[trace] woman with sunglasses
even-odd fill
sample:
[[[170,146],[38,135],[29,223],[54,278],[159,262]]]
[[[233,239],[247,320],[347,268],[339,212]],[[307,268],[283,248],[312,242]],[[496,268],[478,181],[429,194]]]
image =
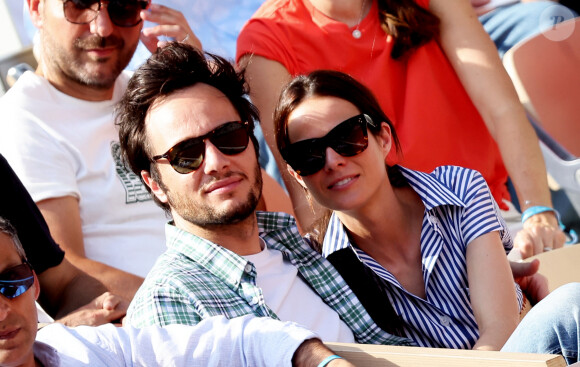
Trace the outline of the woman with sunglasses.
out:
[[[419,346],[491,350],[500,350],[518,324],[522,302],[521,291],[514,282],[506,256],[512,245],[510,235],[482,176],[476,171],[454,166],[439,167],[429,174],[393,165],[399,150],[398,138],[388,117],[383,113],[371,92],[349,76],[335,71],[316,71],[306,76],[297,77],[283,90],[274,117],[277,145],[290,173],[314,200],[329,210],[308,237],[333,264],[347,281],[379,326],[396,334],[411,337]]]
[[[370,89],[397,128],[403,152],[401,164],[412,169],[428,172],[441,165],[454,165],[476,169],[485,178],[496,201],[515,227],[522,227],[521,219],[525,219],[524,229],[515,241],[526,257],[549,248],[562,247],[565,238],[553,209],[547,184],[545,167],[534,131],[529,124],[509,78],[502,65],[495,47],[478,20],[468,0],[267,0],[243,28],[238,39],[237,62],[245,67],[253,101],[260,111],[264,135],[274,152],[275,147],[272,117],[277,98],[283,86],[293,77],[321,69],[330,69],[348,73]],[[308,229],[317,216],[312,214],[300,189],[289,176],[284,175],[301,227]],[[522,210],[532,209],[523,217],[514,209],[509,210],[508,173],[514,185]],[[284,162],[278,157],[279,166]]]

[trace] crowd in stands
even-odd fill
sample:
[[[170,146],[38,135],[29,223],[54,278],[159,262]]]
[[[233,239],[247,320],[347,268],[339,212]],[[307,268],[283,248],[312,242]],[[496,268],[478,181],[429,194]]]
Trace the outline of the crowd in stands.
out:
[[[26,72],[0,100],[0,169],[5,196],[0,209],[0,366],[65,366],[89,359],[92,365],[234,365],[353,366],[322,343],[335,342],[559,354],[570,364],[578,361],[580,333],[580,283],[571,283],[550,293],[535,261],[523,266],[508,261],[510,251],[524,258],[563,247],[566,238],[550,198],[546,170],[536,136],[500,59],[515,44],[577,15],[575,11],[553,1],[457,0],[261,0],[206,2],[132,0],[126,1],[26,0],[30,20],[38,30],[38,70]],[[262,193],[270,175],[284,185],[294,211],[271,212]],[[530,301],[534,306],[524,317],[523,310]],[[137,70],[126,69],[132,59]]]

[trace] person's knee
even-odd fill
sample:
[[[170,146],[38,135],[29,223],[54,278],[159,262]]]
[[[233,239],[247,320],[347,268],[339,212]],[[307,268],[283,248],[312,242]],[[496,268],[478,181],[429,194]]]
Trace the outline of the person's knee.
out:
[[[580,283],[574,282],[563,285],[552,291],[548,297],[554,299],[554,306],[557,306],[558,304],[563,307],[575,307],[577,310],[580,309]]]

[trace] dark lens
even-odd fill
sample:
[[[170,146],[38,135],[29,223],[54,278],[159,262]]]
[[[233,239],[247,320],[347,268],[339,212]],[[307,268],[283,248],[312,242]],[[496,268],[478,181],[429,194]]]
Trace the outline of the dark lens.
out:
[[[26,263],[25,263],[9,269],[0,274],[0,294],[1,294],[8,298],[14,298],[24,293],[31,287],[34,282],[34,278],[32,268]]]
[[[231,122],[225,124],[216,130],[214,134],[210,138],[211,143],[215,146],[224,154],[229,155],[233,155],[241,153],[247,148],[249,141],[249,137],[246,125],[236,122]]]
[[[329,146],[339,154],[343,156],[354,156],[364,151],[368,145],[366,122],[363,116],[361,115],[343,122],[333,129],[325,138],[328,146]]]
[[[0,281],[0,293],[7,298],[11,299],[19,296],[27,291],[32,285],[34,281],[33,278],[26,279],[28,280],[19,281],[15,284],[6,284]]]
[[[108,13],[111,20],[115,25],[125,27],[131,27],[136,25],[141,22],[140,13],[141,10],[146,8],[147,2],[145,1],[112,1],[108,3],[107,9]]]
[[[180,144],[172,148],[170,152],[168,153],[171,166],[179,173],[186,174],[191,172],[199,168],[203,161],[205,146],[204,141],[197,138],[187,140]]]
[[[85,24],[91,22],[95,17],[98,11],[99,7],[99,3],[94,1],[76,0],[68,0],[63,3],[63,6],[65,17],[69,22],[77,24]]]
[[[308,140],[304,140],[290,145],[283,153],[283,155],[288,164],[301,176],[307,176],[315,173],[324,167],[325,161],[325,150],[326,148],[320,140],[321,139],[310,139]]]

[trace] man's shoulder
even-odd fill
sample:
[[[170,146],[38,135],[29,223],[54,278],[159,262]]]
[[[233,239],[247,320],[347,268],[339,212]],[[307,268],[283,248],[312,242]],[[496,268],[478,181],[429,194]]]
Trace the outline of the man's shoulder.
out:
[[[174,281],[179,281],[183,276],[183,274],[194,276],[204,270],[203,266],[197,262],[180,252],[173,249],[167,249],[164,253],[160,255],[156,262],[147,275],[146,279],[153,279],[158,285],[161,281],[170,283]]]
[[[3,111],[6,111],[6,109],[13,110],[23,107],[28,103],[31,103],[48,98],[48,91],[51,86],[43,77],[37,75],[30,71],[26,71],[17,81],[0,99],[0,105]]]

